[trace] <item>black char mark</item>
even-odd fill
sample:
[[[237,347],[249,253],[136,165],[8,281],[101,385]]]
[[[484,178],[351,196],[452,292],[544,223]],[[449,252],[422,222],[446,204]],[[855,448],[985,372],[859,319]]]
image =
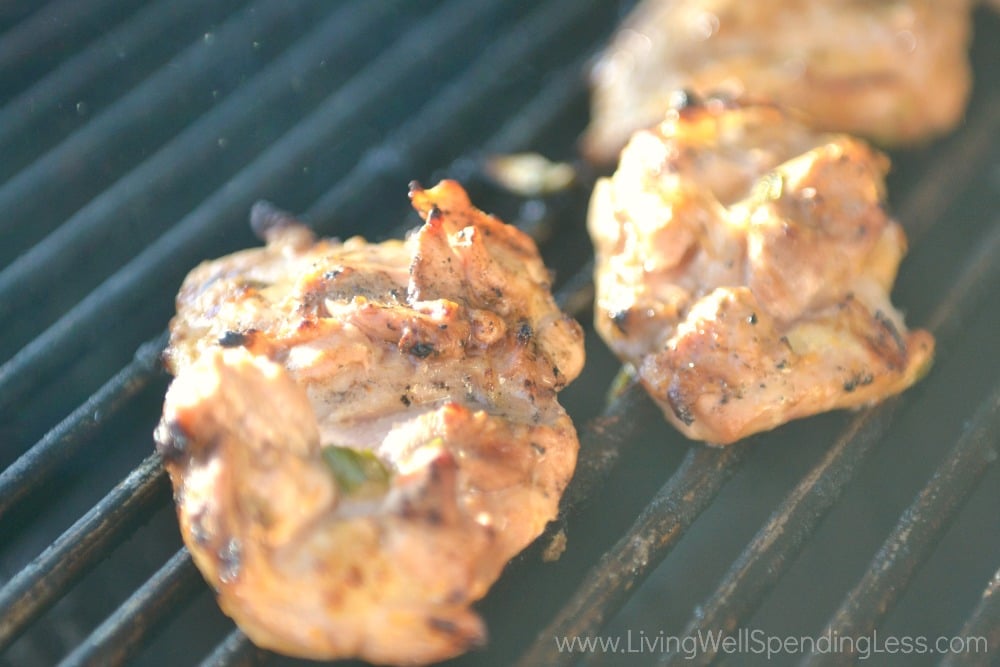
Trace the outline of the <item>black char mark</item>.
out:
[[[225,332],[223,336],[218,339],[218,343],[223,347],[228,348],[238,347],[246,345],[249,339],[249,334],[230,330]]]
[[[417,342],[409,349],[409,353],[421,359],[428,357],[436,351],[434,347],[431,343]]]
[[[668,400],[673,411],[676,417],[682,421],[686,426],[690,426],[695,420],[689,406],[679,390],[676,386],[671,386],[668,392]]]
[[[849,393],[854,391],[857,387],[869,385],[875,380],[871,373],[863,372],[865,373],[856,373],[848,380],[843,383],[843,390]]]
[[[531,339],[533,335],[533,331],[531,325],[527,322],[522,322],[519,327],[516,336],[518,343],[523,345],[528,343]]]
[[[682,89],[674,92],[670,97],[671,107],[677,111],[689,108],[696,108],[705,104],[698,94],[689,89]]]
[[[874,316],[880,325],[890,333],[900,352],[905,354],[906,350],[906,344],[904,339],[890,318],[889,318],[880,310],[876,310]]]

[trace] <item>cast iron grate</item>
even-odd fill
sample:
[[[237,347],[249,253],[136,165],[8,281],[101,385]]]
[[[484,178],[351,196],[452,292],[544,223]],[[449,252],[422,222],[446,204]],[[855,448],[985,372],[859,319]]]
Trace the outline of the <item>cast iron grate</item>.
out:
[[[406,216],[405,183],[448,176],[463,180],[478,204],[530,229],[559,277],[558,299],[583,322],[590,317],[592,263],[583,228],[587,183],[545,200],[517,200],[492,188],[478,169],[484,155],[536,148],[557,159],[574,159],[574,140],[586,122],[585,66],[626,8],[608,0],[397,2],[150,2],[86,0],[80,2],[14,3],[0,14],[0,235],[0,356],[0,532],[0,660],[15,664],[241,664],[290,662],[256,649],[218,611],[176,535],[168,487],[150,438],[166,379],[158,364],[176,286],[197,261],[254,244],[245,220],[252,202],[263,197],[306,214],[321,233],[386,237],[416,223]],[[947,609],[929,619],[944,634],[986,638],[1000,652],[998,477],[994,462],[1000,425],[1000,368],[990,343],[1000,315],[991,294],[1000,275],[1000,129],[996,16],[980,10],[973,54],[978,84],[962,129],[928,148],[894,154],[893,209],[910,234],[912,252],[897,289],[914,323],[933,329],[940,348],[937,368],[921,387],[869,411],[816,418],[723,450],[689,446],[665,426],[641,391],[626,382],[603,403],[617,367],[589,329],[588,368],[564,398],[582,433],[581,462],[557,527],[569,533],[570,548],[557,564],[541,564],[538,545],[516,561],[482,606],[494,637],[487,649],[454,664],[617,664],[623,656],[559,652],[554,637],[597,636],[645,619],[679,636],[769,624],[788,633],[799,627],[767,604],[816,593],[828,602],[790,611],[806,620],[808,632],[859,636],[916,622],[905,609],[941,599]],[[873,537],[856,536],[836,514],[871,493],[881,479],[900,488]],[[671,590],[692,557],[729,533],[739,534],[699,583],[651,614],[640,598]],[[727,661],[727,655],[650,653],[625,656],[636,664]],[[838,573],[814,553],[831,540],[846,543],[856,565]],[[746,529],[726,525],[734,506],[757,503]],[[850,655],[781,656],[814,664],[850,660]],[[760,499],[737,481],[762,477],[769,482]],[[988,656],[954,654],[948,664],[986,663]],[[963,566],[933,587],[924,580],[953,567],[960,555]],[[802,573],[831,582],[821,590],[804,583]],[[915,448],[905,440],[926,432]],[[970,544],[968,522],[980,530]]]

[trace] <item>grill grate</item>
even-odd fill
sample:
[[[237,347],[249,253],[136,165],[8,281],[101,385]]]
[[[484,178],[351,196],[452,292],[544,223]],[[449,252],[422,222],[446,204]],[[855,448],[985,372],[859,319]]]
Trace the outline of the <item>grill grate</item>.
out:
[[[592,259],[582,227],[587,183],[544,201],[515,201],[484,182],[478,167],[484,154],[532,149],[569,160],[586,118],[585,65],[626,8],[611,0],[396,2],[135,2],[131,0],[57,1],[36,8],[27,2],[0,13],[0,206],[3,243],[0,259],[0,503],[0,663],[65,665],[162,664],[166,645],[172,662],[226,665],[294,663],[256,649],[219,613],[176,534],[168,486],[149,437],[166,380],[158,362],[177,284],[197,261],[254,244],[244,220],[253,200],[267,198],[306,213],[321,233],[384,237],[406,229],[405,182],[451,176],[464,181],[477,204],[529,229],[560,278],[556,299],[582,321],[590,317]],[[588,328],[588,367],[563,397],[581,429],[581,460],[558,523],[508,571],[481,607],[493,635],[488,650],[454,664],[618,664],[619,655],[560,653],[552,637],[592,636],[649,621],[682,636],[769,623],[786,633],[803,626],[767,606],[817,593],[799,571],[832,579],[818,603],[791,607],[817,632],[860,636],[915,620],[894,615],[922,587],[935,559],[963,554],[968,564],[917,601],[954,589],[954,610],[931,618],[942,634],[988,638],[1000,652],[997,557],[1000,552],[996,458],[1000,395],[996,355],[970,354],[1000,323],[990,290],[998,284],[1000,148],[996,63],[1000,20],[980,10],[973,58],[979,78],[967,121],[955,135],[924,149],[894,155],[893,209],[906,226],[913,251],[897,287],[914,323],[932,328],[939,340],[938,366],[922,386],[872,410],[815,418],[722,450],[688,446],[666,427],[640,388],[614,377],[617,365]],[[834,520],[841,508],[868,494],[889,502],[883,521],[867,540]],[[857,566],[837,573],[813,553],[832,538],[849,544]],[[684,654],[627,656],[639,664],[708,663],[728,657],[705,650],[692,660]],[[556,564],[540,564],[541,547],[556,530],[568,531],[570,548]],[[697,586],[677,586],[699,553],[711,555]],[[896,464],[887,459],[908,453],[904,436],[926,430],[914,460]],[[981,526],[974,545],[954,543],[965,517]],[[730,518],[752,503],[758,509],[744,530],[732,530]],[[956,395],[933,419],[920,414],[942,394]],[[808,664],[840,663],[851,656],[814,654]],[[876,487],[886,473],[899,492],[879,497]],[[735,532],[732,549],[698,548]],[[985,656],[949,655],[948,664],[974,664]],[[742,484],[745,479],[765,479],[763,490]],[[617,384],[604,406],[603,388]]]

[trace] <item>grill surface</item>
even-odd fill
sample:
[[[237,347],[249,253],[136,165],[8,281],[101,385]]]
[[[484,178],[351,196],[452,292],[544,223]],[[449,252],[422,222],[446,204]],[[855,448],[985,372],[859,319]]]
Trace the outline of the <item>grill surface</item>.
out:
[[[384,238],[417,224],[406,203],[406,182],[459,178],[479,206],[531,231],[556,274],[559,301],[585,323],[589,321],[591,254],[583,228],[587,183],[545,200],[519,200],[490,187],[478,169],[484,154],[532,149],[556,159],[575,159],[575,139],[586,123],[585,65],[630,4],[606,0],[399,2],[54,0],[4,3],[0,12],[0,315],[0,664],[296,664],[253,648],[221,613],[180,543],[167,483],[150,441],[167,381],[158,364],[177,286],[197,261],[256,244],[245,221],[252,202],[263,197],[305,215],[322,234]],[[981,636],[990,639],[991,656],[950,654],[948,664],[986,664],[1000,654],[1000,474],[995,465],[1000,419],[1000,359],[994,350],[1000,315],[994,291],[1000,281],[1000,19],[980,9],[972,55],[977,79],[966,122],[959,131],[925,148],[893,154],[890,199],[912,242],[894,294],[913,324],[932,328],[940,341],[936,367],[920,386],[869,411],[820,415],[719,451],[689,444],[667,426],[639,389],[626,383],[604,403],[618,366],[588,326],[588,365],[562,397],[582,435],[581,463],[558,526],[569,535],[568,549],[557,563],[541,563],[540,543],[516,560],[480,606],[492,634],[486,650],[453,661],[457,665],[764,663],[763,655],[665,654],[650,646],[656,638],[752,628],[774,636]],[[553,636],[632,637],[626,653],[559,654]],[[851,655],[784,653],[770,663],[841,663]],[[936,664],[944,655],[881,655],[877,664]]]

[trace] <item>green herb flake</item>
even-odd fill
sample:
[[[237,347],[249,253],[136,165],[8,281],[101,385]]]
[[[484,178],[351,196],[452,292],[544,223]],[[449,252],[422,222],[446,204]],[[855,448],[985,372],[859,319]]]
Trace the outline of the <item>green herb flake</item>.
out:
[[[343,446],[329,445],[322,448],[322,455],[332,472],[339,487],[348,494],[374,495],[388,490],[389,472],[385,466],[372,452]]]

